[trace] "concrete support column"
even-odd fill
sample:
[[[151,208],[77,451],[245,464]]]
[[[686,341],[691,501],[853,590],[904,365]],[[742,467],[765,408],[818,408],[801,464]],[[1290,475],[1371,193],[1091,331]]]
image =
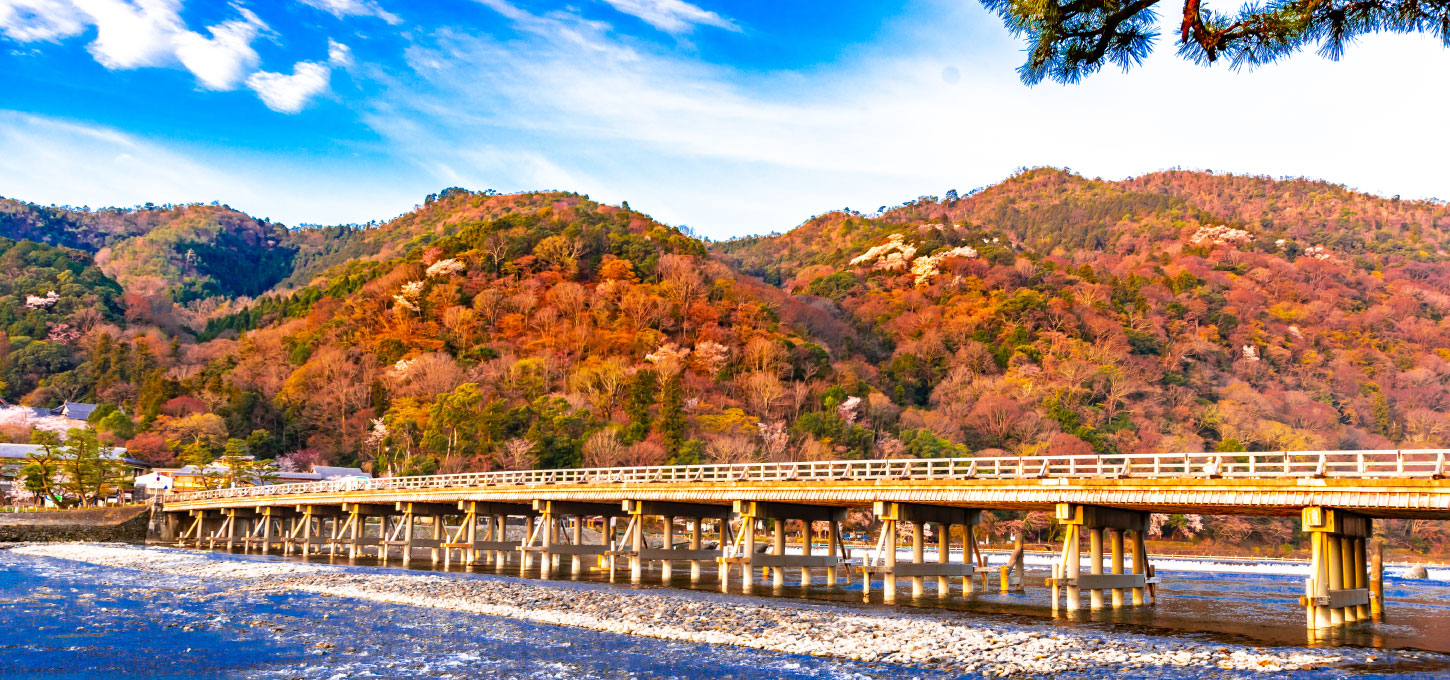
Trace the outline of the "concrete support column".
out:
[[[436,566],[440,560],[440,547],[444,537],[444,516],[435,514],[430,516],[430,520],[432,524],[432,531],[431,538],[435,543],[430,549],[430,555],[431,563]]]
[[[1313,587],[1311,595],[1317,598],[1328,598],[1331,587],[1329,572],[1330,552],[1328,546],[1328,533],[1317,532],[1312,536],[1311,555],[1312,559],[1311,572],[1314,576]],[[1332,627],[1333,619],[1328,605],[1318,605],[1316,602],[1313,606],[1313,618],[1311,622],[1311,628],[1319,629]]]
[[[496,537],[494,540],[502,542],[507,540],[507,516],[495,516],[490,521],[495,525]],[[501,570],[506,569],[509,557],[509,552],[502,550],[497,550],[494,555],[496,570]]]
[[[413,535],[415,527],[415,517],[412,512],[410,507],[404,514],[402,518],[403,524],[403,543],[401,550],[402,563],[404,567],[409,566],[412,558],[413,548]]]
[[[639,583],[642,579],[642,560],[640,555],[645,546],[643,530],[644,517],[636,514],[632,519],[633,532],[630,537],[632,554],[630,558],[631,578],[632,582]]]
[[[726,560],[723,554],[717,561],[718,574],[717,576],[720,586],[722,592],[728,592],[728,586],[730,570],[729,564]],[[729,519],[721,519],[718,524],[718,532],[719,544],[723,551],[728,541],[729,529]],[[744,527],[742,524],[742,531]]]
[[[272,519],[270,513],[262,517],[263,527],[263,531],[261,549],[262,554],[266,554],[270,551],[273,525]]]
[[[808,520],[801,520],[802,530],[802,555],[808,557],[813,554],[813,530],[812,523]],[[808,567],[801,567],[799,571],[800,573],[800,584],[802,588],[808,587],[811,582],[811,569]]]
[[[1076,584],[1081,574],[1080,543],[1080,525],[1068,525],[1065,549],[1065,577],[1068,581],[1066,588],[1066,609],[1070,612],[1075,612],[1081,609],[1080,587]]]
[[[785,532],[787,520],[782,519],[775,519],[773,522],[773,533],[772,554],[778,556],[783,556],[785,553],[786,541]],[[778,566],[771,568],[772,584],[776,589],[784,586],[784,570]]]
[[[539,516],[539,525],[540,539],[543,551],[540,555],[539,576],[544,579],[552,578],[553,566],[553,556],[550,550],[555,542],[556,528],[555,517],[552,513],[546,512]]]
[[[674,550],[674,517],[666,516],[662,518],[664,523],[663,534],[663,543],[662,548],[665,550]],[[672,579],[672,561],[667,556],[661,563],[661,578],[664,583],[668,585]]]
[[[1091,528],[1089,532],[1090,546],[1090,558],[1089,569],[1091,575],[1103,575],[1103,528]],[[1090,604],[1092,609],[1102,609],[1104,605],[1103,589],[1093,587],[1090,591]]]
[[[1354,539],[1354,572],[1353,589],[1368,589],[1366,544],[1369,539],[1367,536]],[[1371,607],[1368,603],[1356,606],[1356,619],[1362,621],[1371,619]]]
[[[743,533],[743,554],[747,557],[754,555],[755,551],[755,520],[753,516],[744,516],[741,529]],[[753,569],[748,561],[742,564],[742,588],[744,593],[750,593],[753,588],[754,576]]]
[[[937,558],[938,564],[948,564],[950,556],[950,541],[951,525],[939,523],[937,527],[938,533]],[[937,576],[937,582],[938,598],[948,597],[950,590],[950,579],[947,575]],[[964,562],[969,561],[968,551],[964,551]]]
[[[924,560],[924,522],[917,521],[912,523],[912,564],[922,564]],[[920,598],[924,593],[924,578],[920,576],[911,577],[912,594],[913,598]]]
[[[963,540],[963,563],[968,564],[973,563],[973,555],[979,553],[973,524],[962,524]],[[975,592],[975,584],[973,578],[969,576],[962,576],[962,596],[972,596]],[[985,572],[982,577],[985,579]]]
[[[1133,531],[1131,538],[1133,573],[1147,576],[1147,561],[1144,538],[1141,531]],[[1146,587],[1134,587],[1132,591],[1132,605],[1141,607],[1145,602]]]
[[[229,553],[234,549],[237,525],[237,518],[234,510],[232,516],[228,519],[226,528],[227,532],[226,548]]]
[[[1331,534],[1326,534],[1324,539],[1327,548],[1324,567],[1328,578],[1328,589],[1332,591],[1343,590],[1342,542],[1339,537]],[[1344,616],[1342,610],[1330,607],[1330,626],[1336,626],[1344,624]]]
[[[1371,594],[1370,608],[1373,619],[1378,621],[1383,619],[1384,603],[1383,578],[1383,541],[1373,541],[1369,546],[1370,561],[1368,581]]]
[[[883,591],[883,601],[889,604],[893,604],[896,598],[897,582],[896,572],[898,537],[898,522],[894,520],[887,520],[883,526],[883,531],[886,531],[884,557],[887,570],[884,576]]]
[[[834,556],[838,555],[840,548],[840,535],[838,522],[833,520],[828,522],[828,555]],[[834,588],[837,584],[837,567],[831,567],[826,570],[826,584],[828,588]]]
[[[583,535],[583,531],[585,520],[583,516],[576,515],[573,519],[572,532],[572,542],[576,545],[582,545],[584,541]],[[572,556],[571,563],[571,570],[573,574],[577,575],[587,570],[583,568],[583,557],[577,554]]]
[[[702,549],[702,527],[703,519],[698,517],[692,519],[690,542],[690,550],[695,551]],[[690,574],[691,583],[698,583],[701,577],[701,567],[700,560],[696,559],[690,560],[691,576]]]
[[[1119,529],[1109,529],[1111,542],[1111,574],[1116,575],[1124,575],[1124,542],[1123,531]],[[1124,607],[1124,594],[1122,588],[1112,588],[1111,593],[1111,603],[1114,608]]]
[[[465,516],[464,540],[469,545],[464,551],[463,559],[464,565],[470,567],[474,566],[478,557],[478,551],[474,547],[477,542],[477,521],[478,517],[474,509],[469,509]]]

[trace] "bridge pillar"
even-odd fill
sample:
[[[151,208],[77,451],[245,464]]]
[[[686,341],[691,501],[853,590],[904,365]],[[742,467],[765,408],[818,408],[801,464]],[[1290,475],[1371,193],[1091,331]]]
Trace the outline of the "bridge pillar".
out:
[[[616,553],[610,536],[601,535],[601,543],[591,544],[585,541],[584,526],[587,517],[601,517],[606,520],[626,513],[617,504],[535,500],[530,508],[539,516],[539,521],[518,549],[527,562],[536,554],[540,557],[539,576],[549,578],[562,567],[562,557],[570,556],[571,570],[575,575],[585,570],[582,558],[593,557],[596,561],[602,556]]]
[[[881,574],[883,581],[883,600],[887,603],[895,603],[898,576],[910,578],[913,598],[924,596],[926,579],[935,577],[939,597],[949,596],[951,578],[961,578],[963,596],[973,593],[972,579],[975,573],[972,557],[975,551],[974,527],[979,521],[981,511],[957,507],[891,502],[875,502],[873,512],[882,522],[881,535],[876,552],[861,569],[864,579],[863,593],[869,595],[872,574]],[[911,524],[912,562],[899,564],[897,557],[900,526],[904,522]],[[935,525],[938,532],[936,562],[926,562],[924,532],[928,524]],[[951,530],[958,526],[963,528],[962,562],[950,562]]]
[[[769,502],[736,501],[732,507],[742,522],[741,530],[728,551],[718,558],[721,568],[721,590],[728,590],[728,578],[733,565],[740,565],[743,590],[748,593],[754,588],[754,569],[770,569],[776,586],[783,586],[785,569],[800,568],[803,588],[810,584],[810,570],[816,568],[837,569],[841,559],[836,555],[813,555],[810,537],[810,523],[821,521],[838,523],[845,518],[845,508]],[[804,523],[802,555],[786,555],[786,525],[791,519]],[[758,519],[773,521],[774,532],[769,555],[756,553],[755,542]],[[722,544],[725,531],[722,520]]]
[[[385,564],[387,559],[386,541],[388,537],[388,518],[395,513],[395,506],[376,504],[343,502],[342,511],[347,519],[339,531],[339,542],[348,544],[349,559],[355,559],[361,554],[365,557],[367,546],[376,546],[378,551],[378,559]],[[377,540],[368,535],[368,519],[376,516],[381,520]]]
[[[1089,590],[1089,607],[1099,609],[1105,605],[1104,591],[1109,591],[1113,608],[1123,606],[1126,600],[1124,591],[1131,589],[1133,605],[1144,604],[1144,591],[1156,582],[1152,576],[1152,568],[1148,561],[1144,536],[1149,523],[1149,513],[1097,506],[1063,504],[1056,506],[1057,519],[1065,528],[1063,551],[1047,583],[1052,588],[1052,608],[1058,610],[1062,593],[1066,593],[1066,611],[1075,612],[1082,608],[1081,593],[1083,589]],[[1089,574],[1081,574],[1081,540],[1085,532],[1089,540]],[[1128,532],[1132,533],[1133,573],[1125,573],[1125,542]],[[1104,573],[1104,531],[1108,533],[1112,573]]]
[[[1302,512],[1302,529],[1311,535],[1311,560],[1310,575],[1306,582],[1305,597],[1301,600],[1306,608],[1306,623],[1311,631],[1324,630],[1367,619],[1372,599],[1366,572],[1366,542],[1372,534],[1372,518],[1338,509],[1318,507],[1305,507]]]
[[[611,556],[622,556],[630,559],[631,579],[638,579],[637,573],[658,562],[662,581],[667,584],[672,581],[674,562],[687,561],[691,564],[691,581],[698,581],[700,573],[700,561],[705,560],[712,561],[724,554],[720,549],[708,550],[702,549],[703,519],[716,519],[723,524],[730,517],[731,507],[724,506],[678,502],[645,501],[625,500],[616,514],[623,513],[631,517],[626,529],[626,538],[630,547],[611,550]],[[644,534],[645,519],[649,517],[659,517],[662,521],[660,548],[651,548]],[[675,520],[680,517],[691,518],[689,548],[675,548]]]
[[[201,548],[206,520],[206,510],[190,510],[189,515],[189,521],[184,523],[185,527],[181,533],[177,536],[176,540],[179,547],[185,547],[189,540],[195,547]]]

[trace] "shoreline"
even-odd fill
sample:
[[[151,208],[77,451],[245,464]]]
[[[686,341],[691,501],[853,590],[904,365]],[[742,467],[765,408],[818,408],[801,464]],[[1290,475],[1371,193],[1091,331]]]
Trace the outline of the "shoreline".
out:
[[[1218,669],[1260,677],[1264,673],[1352,666],[1389,669],[1396,659],[1444,661],[1442,655],[1427,652],[1337,648],[1268,647],[1200,642],[1179,637],[1061,628],[1043,624],[994,623],[929,612],[869,612],[827,604],[771,601],[751,596],[650,590],[624,590],[592,584],[539,583],[510,577],[481,578],[394,571],[371,573],[352,567],[227,557],[170,548],[75,544],[23,544],[8,549],[16,554],[149,572],[235,581],[249,590],[289,591],[477,614],[612,633],[946,671],[992,675],[1049,675],[1073,670]]]

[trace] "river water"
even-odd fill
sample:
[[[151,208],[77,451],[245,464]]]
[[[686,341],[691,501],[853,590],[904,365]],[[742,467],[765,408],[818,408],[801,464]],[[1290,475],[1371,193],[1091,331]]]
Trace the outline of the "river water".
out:
[[[0,550],[0,680],[95,678],[678,678],[967,678],[945,672],[629,636],[452,611],[240,586],[236,581],[104,567]],[[923,608],[998,624],[1040,626],[1047,623],[1094,635],[1152,635],[1167,640],[1208,641],[1270,647],[1306,645],[1303,614],[1295,601],[1302,589],[1302,577],[1283,565],[1230,565],[1158,560],[1162,582],[1156,606],[1054,617],[1040,585],[1025,594],[983,593],[970,600],[900,597],[896,612]],[[1407,650],[1450,651],[1450,586],[1442,572],[1431,572],[1443,580],[1412,581],[1392,576],[1387,579],[1388,618],[1317,643],[1381,648],[1383,665],[1301,671],[1293,677],[1450,677],[1444,659]],[[858,582],[830,593],[821,588],[757,588],[756,593],[850,611],[883,609],[876,598],[862,598]],[[560,583],[560,587],[658,588],[653,576],[641,584]],[[1174,670],[1177,677],[1244,677],[1206,668]],[[455,569],[458,578],[514,579],[518,576]],[[278,562],[278,557],[215,555],[215,561]],[[339,560],[346,570],[375,573],[385,567]],[[717,587],[708,577],[691,597],[712,598]],[[1115,674],[1111,677],[1163,677],[1161,670]],[[1029,585],[1042,581],[1029,572]]]

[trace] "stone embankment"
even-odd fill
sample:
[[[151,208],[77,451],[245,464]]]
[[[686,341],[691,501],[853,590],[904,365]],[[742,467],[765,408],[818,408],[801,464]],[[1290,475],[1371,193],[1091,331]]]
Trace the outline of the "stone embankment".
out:
[[[806,605],[738,596],[658,590],[623,590],[600,585],[538,583],[499,577],[448,576],[392,571],[382,572],[315,564],[238,559],[171,549],[77,544],[15,546],[23,554],[171,574],[237,580],[239,587],[264,591],[290,591],[467,612],[631,635],[998,676],[1050,676],[1068,671],[1160,672],[1171,677],[1176,669],[1217,669],[1229,676],[1268,677],[1269,673],[1342,666],[1371,667],[1384,660],[1384,653],[1362,649],[1267,648],[1042,625],[1004,624],[946,614],[876,611],[831,605]]]
[[[123,506],[117,507],[25,512],[0,512],[0,543],[25,542],[63,542],[84,541],[130,543],[141,543],[145,541],[149,517],[149,506]]]

